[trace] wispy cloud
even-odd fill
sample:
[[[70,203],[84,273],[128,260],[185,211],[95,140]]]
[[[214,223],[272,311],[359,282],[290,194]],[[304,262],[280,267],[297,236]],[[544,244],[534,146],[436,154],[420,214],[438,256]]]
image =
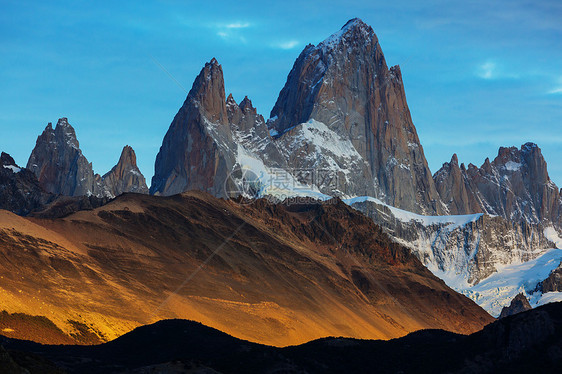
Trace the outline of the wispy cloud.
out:
[[[246,43],[247,42],[246,38],[243,34],[242,31],[252,26],[249,22],[245,22],[235,21],[237,22],[222,23],[213,25],[216,31],[216,35],[223,39],[223,40],[230,41]]]
[[[518,71],[514,72],[513,69],[509,69],[504,65],[497,62],[493,60],[488,60],[477,66],[476,71],[476,76],[482,79],[489,80],[493,80],[506,79],[510,80],[522,78],[522,72]],[[536,75],[532,72],[524,72],[524,75],[527,76]]]
[[[557,85],[556,83],[555,87],[548,91],[548,94],[562,94],[562,77],[560,77],[559,79],[558,77]]]
[[[246,22],[233,22],[235,23],[231,23],[224,25],[225,28],[230,29],[241,29],[250,27],[250,23]]]
[[[483,79],[493,79],[497,77],[497,67],[496,63],[491,61],[487,61],[479,66],[477,70],[477,76],[478,76]]]
[[[293,48],[297,47],[300,43],[299,41],[295,40],[286,40],[288,41],[284,41],[272,44],[273,47],[276,48],[287,50],[293,49]]]

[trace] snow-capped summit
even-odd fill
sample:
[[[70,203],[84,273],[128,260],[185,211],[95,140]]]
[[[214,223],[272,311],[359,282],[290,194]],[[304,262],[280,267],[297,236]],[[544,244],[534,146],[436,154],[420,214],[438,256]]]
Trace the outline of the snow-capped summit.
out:
[[[333,34],[322,42],[316,47],[320,49],[325,53],[337,48],[339,44],[352,42],[350,39],[355,38],[359,39],[361,43],[367,44],[377,40],[377,38],[372,28],[368,25],[358,18],[355,18],[350,20],[337,32]]]

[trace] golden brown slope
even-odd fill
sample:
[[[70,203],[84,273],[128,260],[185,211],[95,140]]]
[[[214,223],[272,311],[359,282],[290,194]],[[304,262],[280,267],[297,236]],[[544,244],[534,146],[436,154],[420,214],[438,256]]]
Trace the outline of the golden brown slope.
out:
[[[362,338],[394,338],[422,328],[439,328],[462,333],[474,332],[493,320],[488,314],[471,301],[448,288],[405,249],[393,243],[372,221],[340,202],[291,206],[274,205],[262,200],[247,205],[223,200],[196,191],[170,197],[127,194],[96,210],[78,212],[62,219],[21,218],[3,210],[0,215],[0,303],[6,311],[46,316],[67,333],[75,332],[70,320],[84,323],[107,339],[112,339],[139,325],[176,317],[196,320],[240,338],[278,346],[302,343],[319,337],[332,335]]]

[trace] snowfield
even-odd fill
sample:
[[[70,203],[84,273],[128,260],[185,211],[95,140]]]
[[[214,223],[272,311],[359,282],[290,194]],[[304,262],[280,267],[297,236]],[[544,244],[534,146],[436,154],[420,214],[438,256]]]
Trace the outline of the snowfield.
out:
[[[526,262],[514,260],[507,265],[497,264],[495,273],[475,284],[469,282],[470,263],[479,249],[478,242],[469,253],[455,247],[447,251],[439,247],[442,241],[453,231],[479,219],[483,214],[441,216],[424,216],[390,206],[375,198],[366,196],[362,196],[344,200],[348,205],[368,201],[388,208],[396,219],[404,223],[416,222],[426,227],[435,226],[434,233],[427,237],[421,234],[417,240],[411,242],[395,237],[396,241],[410,248],[422,258],[425,265],[433,274],[443,280],[448,286],[470,298],[495,317],[499,316],[503,307],[508,306],[513,298],[520,292],[524,293],[533,307],[556,301],[562,301],[562,292],[551,292],[544,294],[536,290],[537,284],[547,278],[550,273],[562,262],[562,239],[553,227],[547,227],[544,231],[545,237],[556,244],[557,248],[546,249],[538,251],[537,258]]]
[[[468,223],[477,221],[483,214],[458,215],[436,216],[427,216],[414,213],[391,206],[375,198],[367,196],[362,196],[344,200],[344,202],[351,206],[355,203],[358,203],[368,201],[384,206],[390,209],[395,218],[405,223],[412,221],[416,221],[426,226],[448,224],[450,225],[449,229],[460,227],[465,225]]]
[[[502,308],[509,305],[512,299],[519,293],[524,293],[530,300],[530,304],[534,307],[555,301],[562,301],[562,293],[555,293],[555,292],[543,294],[535,290],[537,284],[548,277],[551,271],[558,267],[562,259],[562,249],[551,249],[536,259],[522,263],[507,265],[501,268],[495,273],[474,286],[456,290],[469,297],[495,317],[499,316]]]

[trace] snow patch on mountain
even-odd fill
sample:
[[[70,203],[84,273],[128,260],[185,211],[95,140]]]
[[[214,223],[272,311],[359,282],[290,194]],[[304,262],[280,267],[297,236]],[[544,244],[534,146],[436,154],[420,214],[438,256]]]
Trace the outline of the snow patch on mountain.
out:
[[[352,206],[353,204],[362,202],[369,201],[382,205],[390,209],[395,218],[405,223],[415,221],[420,223],[425,226],[440,225],[447,225],[446,229],[451,230],[455,228],[463,226],[471,222],[475,222],[484,214],[483,213],[464,215],[427,216],[414,213],[394,207],[385,203],[378,199],[368,196],[362,196],[343,200],[349,205]]]
[[[520,169],[522,165],[523,164],[512,161],[508,161],[505,165],[505,169],[509,171],[516,171]]]
[[[562,249],[562,239],[559,235],[559,234],[554,227],[550,226],[544,229],[544,234],[546,238],[556,244],[556,247]]]
[[[10,169],[13,173],[19,173],[21,170],[22,169],[14,165],[4,165],[2,166],[6,169]]]
[[[550,303],[562,301],[562,292],[548,292],[543,294],[539,293],[536,293],[532,295],[530,302],[531,306],[536,307]]]
[[[508,306],[513,298],[519,293],[523,292],[530,300],[531,306],[535,307],[553,301],[560,295],[549,295],[553,293],[542,294],[535,290],[538,283],[547,278],[551,272],[559,265],[562,260],[562,250],[557,248],[551,249],[538,258],[522,263],[518,263],[499,267],[497,272],[472,287],[462,288],[455,289],[470,298],[494,316],[499,316],[503,307]]]
[[[346,187],[358,182],[353,179],[355,170],[364,170],[367,164],[348,138],[344,138],[321,122],[312,119],[285,132],[281,137],[274,139],[274,144],[281,154],[285,156],[288,163],[304,177],[298,179],[303,184],[316,186],[324,193],[342,197],[349,197]]]
[[[265,165],[262,159],[254,153],[244,148],[242,145],[238,144],[237,155],[236,160],[237,164],[235,168],[239,168],[241,176],[237,178],[235,172],[231,175],[243,193],[246,197],[259,197],[271,196],[281,200],[293,197],[312,197],[321,200],[327,200],[331,198],[330,196],[323,194],[314,186],[305,185],[296,180],[295,177],[286,170],[279,168],[271,168]]]

